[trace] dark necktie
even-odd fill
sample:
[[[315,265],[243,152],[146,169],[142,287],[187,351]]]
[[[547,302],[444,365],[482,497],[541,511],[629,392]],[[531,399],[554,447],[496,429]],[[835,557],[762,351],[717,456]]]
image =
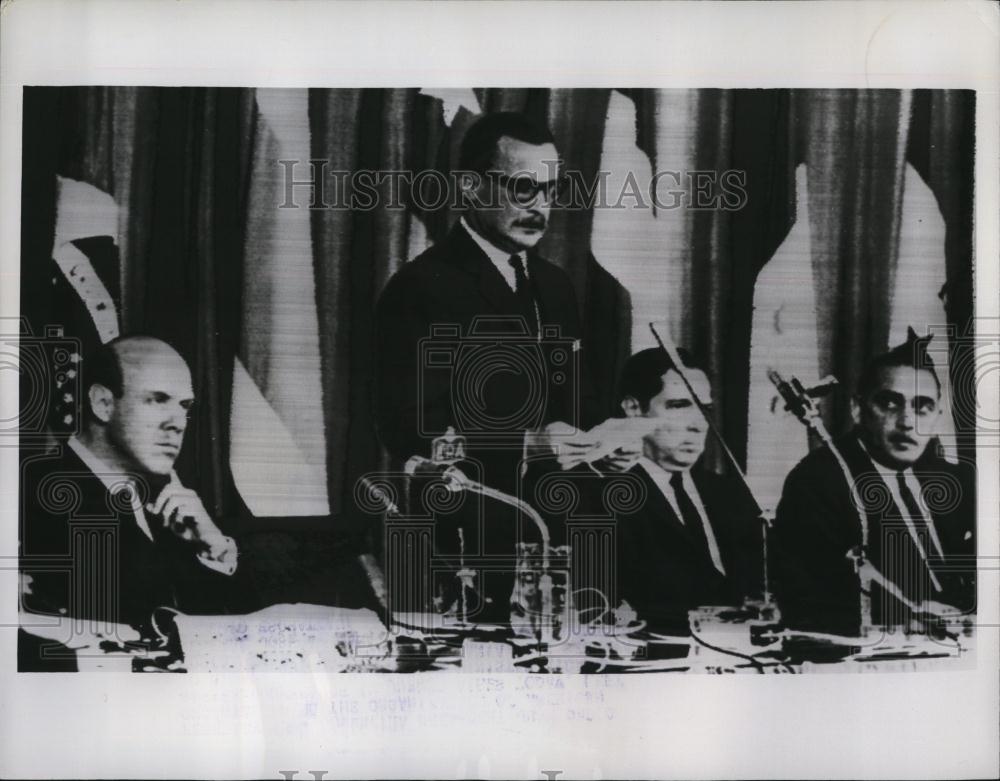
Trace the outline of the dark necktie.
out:
[[[908,486],[903,472],[897,472],[896,477],[898,491],[904,505],[904,510],[910,522],[906,535],[907,545],[901,546],[903,550],[902,557],[904,562],[912,562],[915,579],[924,580],[927,574],[936,591],[941,591],[941,586],[931,566],[930,557],[934,551],[931,533],[924,515]],[[898,584],[907,592],[911,591],[905,586],[912,585],[917,595],[924,598],[928,597],[926,585],[918,582],[911,584]]]
[[[514,269],[516,286],[515,291],[521,313],[525,318],[531,335],[537,335],[540,330],[540,316],[536,301],[529,281],[527,277],[525,267],[520,255],[514,253],[508,260],[509,265]]]
[[[709,544],[704,525],[704,521],[685,488],[683,480],[683,472],[677,470],[671,474],[670,481],[679,509],[680,507],[682,521],[696,542],[696,546],[706,561],[718,571],[723,572],[721,561],[717,561],[718,554],[713,555]]]

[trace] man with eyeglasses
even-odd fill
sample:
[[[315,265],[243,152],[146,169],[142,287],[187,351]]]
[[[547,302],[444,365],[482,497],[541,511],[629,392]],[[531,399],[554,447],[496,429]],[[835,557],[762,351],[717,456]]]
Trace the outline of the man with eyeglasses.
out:
[[[975,608],[975,474],[970,463],[951,464],[938,455],[935,429],[941,414],[939,380],[926,349],[927,338],[917,338],[911,329],[908,341],[873,359],[863,371],[851,406],[856,428],[836,444],[851,473],[857,500],[829,448],[823,447],[811,452],[787,477],[776,515],[774,557],[780,607],[786,624],[794,628],[854,636],[860,628],[861,604],[860,581],[848,553],[861,543],[862,533],[856,500],[862,503],[868,528],[867,559],[886,582],[873,584],[871,591],[872,622],[876,625],[920,630],[936,619],[953,620]]]
[[[483,116],[468,129],[461,144],[457,181],[465,204],[464,213],[445,238],[403,266],[388,282],[377,304],[377,414],[379,439],[401,465],[413,456],[432,457],[432,441],[450,428],[468,439],[466,467],[484,483],[509,494],[516,494],[530,439],[556,420],[571,428],[596,422],[588,417],[589,397],[580,347],[581,327],[575,292],[568,275],[535,250],[546,231],[559,183],[559,159],[553,136],[546,127],[519,113],[503,112]],[[463,527],[463,551],[503,558],[497,564],[503,570],[515,548],[517,516],[491,510],[489,519]],[[437,352],[429,353],[425,346],[442,327],[456,326]],[[493,607],[503,613],[505,598],[494,590]]]

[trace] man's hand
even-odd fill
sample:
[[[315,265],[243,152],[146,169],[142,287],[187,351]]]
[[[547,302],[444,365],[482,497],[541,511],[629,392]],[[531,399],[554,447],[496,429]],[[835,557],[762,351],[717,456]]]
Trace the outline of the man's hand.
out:
[[[189,542],[208,541],[217,536],[223,536],[209,516],[197,494],[192,490],[184,486],[173,477],[156,499],[145,508],[151,513],[162,517],[164,525],[169,527],[173,533],[182,539]]]
[[[656,419],[640,417],[628,418],[610,418],[586,432],[580,432],[567,424],[560,422],[551,423],[545,429],[551,449],[563,471],[570,469],[581,463],[598,463],[609,471],[624,471],[631,467],[643,452],[642,438],[654,430],[657,424]]]
[[[227,575],[232,575],[237,568],[238,550],[233,539],[224,535],[212,520],[196,493],[182,485],[176,475],[172,472],[171,480],[153,503],[147,505],[147,511],[162,517],[164,525],[169,527],[173,533],[183,540],[196,544],[200,549],[197,555],[200,561],[209,568]]]
[[[591,459],[589,457],[600,444],[600,441],[586,432],[582,432],[567,423],[556,421],[546,426],[544,430],[545,444],[547,449],[555,456],[561,470],[568,470]]]
[[[634,466],[643,453],[641,447],[636,447],[620,447],[608,455],[596,462],[596,464],[602,471],[615,473],[628,471]]]

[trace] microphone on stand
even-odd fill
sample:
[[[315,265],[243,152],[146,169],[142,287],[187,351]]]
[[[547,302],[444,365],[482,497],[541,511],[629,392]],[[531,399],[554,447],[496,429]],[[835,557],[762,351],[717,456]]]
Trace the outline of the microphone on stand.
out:
[[[472,481],[457,467],[451,463],[440,463],[418,455],[414,455],[404,463],[404,472],[407,477],[437,477],[444,481],[448,490],[456,492],[468,487]]]
[[[872,612],[870,595],[873,571],[878,573],[868,559],[869,531],[867,512],[858,492],[855,480],[848,464],[823,422],[820,412],[813,399],[827,394],[836,382],[836,378],[826,377],[814,388],[806,388],[794,375],[787,381],[774,368],[768,368],[767,375],[785,402],[786,407],[799,421],[820,438],[834,457],[847,484],[860,526],[861,542],[848,551],[847,557],[851,560],[859,580],[860,596],[860,636],[865,637],[872,627]]]
[[[823,426],[818,420],[820,412],[813,400],[828,395],[838,383],[836,378],[829,376],[823,379],[815,386],[805,387],[796,377],[792,376],[786,381],[779,372],[772,368],[768,368],[767,373],[768,378],[776,388],[785,403],[785,408],[799,419],[804,424],[818,434],[825,442],[829,439]]]
[[[439,461],[414,454],[404,465],[404,472],[408,478],[421,477],[439,478],[445,482],[446,489],[453,492],[465,491],[498,501],[516,508],[533,522],[537,528],[541,538],[542,561],[538,585],[542,600],[542,616],[553,616],[553,584],[550,570],[551,538],[548,526],[537,511],[522,499],[486,485],[469,477],[455,465],[455,460]],[[543,640],[550,641],[552,628],[546,624]],[[463,565],[461,575],[468,574]],[[464,539],[460,538],[462,547],[464,550]]]

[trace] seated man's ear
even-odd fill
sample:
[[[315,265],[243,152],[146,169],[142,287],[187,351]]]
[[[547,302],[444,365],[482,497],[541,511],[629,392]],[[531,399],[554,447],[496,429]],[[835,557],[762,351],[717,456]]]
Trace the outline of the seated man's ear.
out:
[[[628,417],[638,417],[643,415],[642,409],[637,399],[628,395],[619,403],[627,418]]]
[[[96,419],[104,423],[108,423],[113,412],[115,400],[112,391],[105,386],[99,383],[92,384],[88,391],[88,397],[91,409],[93,414]]]

